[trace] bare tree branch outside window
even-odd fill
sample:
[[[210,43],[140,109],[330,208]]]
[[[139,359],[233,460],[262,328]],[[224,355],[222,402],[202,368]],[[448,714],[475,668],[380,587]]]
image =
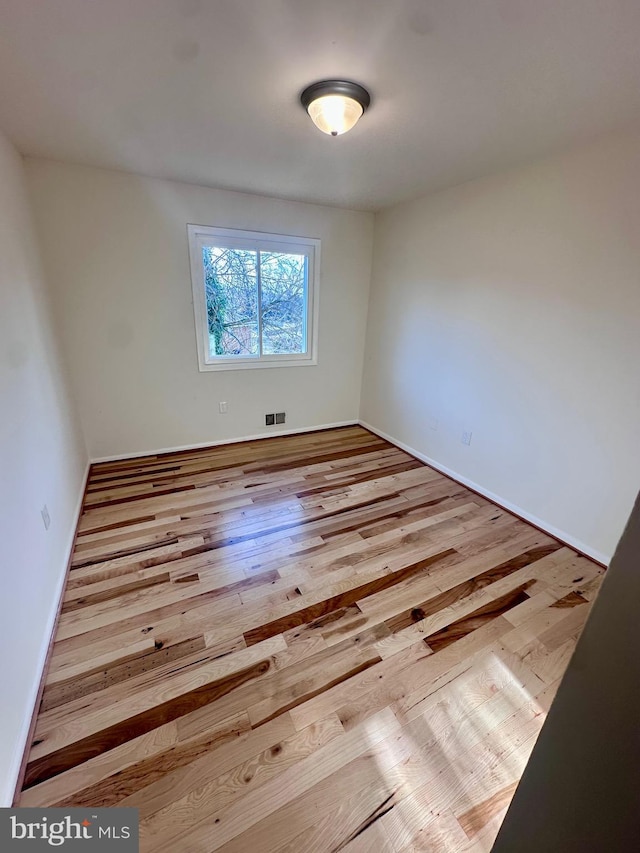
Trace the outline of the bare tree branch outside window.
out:
[[[206,247],[203,251],[207,316],[211,353],[217,356],[242,356],[304,353],[306,349],[306,259],[304,255],[252,250]]]

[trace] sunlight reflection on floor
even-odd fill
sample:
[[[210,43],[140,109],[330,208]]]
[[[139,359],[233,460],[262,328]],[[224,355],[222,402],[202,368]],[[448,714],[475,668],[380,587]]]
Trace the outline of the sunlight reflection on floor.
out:
[[[547,714],[531,691],[547,687],[531,673],[526,682],[508,667],[509,651],[497,645],[478,656],[454,679],[430,693],[428,687],[420,697],[404,697],[392,706],[398,720],[398,730],[380,742],[378,714],[363,722],[364,729],[372,734],[371,750],[387,794],[361,834],[371,834],[375,822],[376,838],[389,840],[389,850],[489,851]],[[346,848],[351,852],[359,848],[354,840]]]

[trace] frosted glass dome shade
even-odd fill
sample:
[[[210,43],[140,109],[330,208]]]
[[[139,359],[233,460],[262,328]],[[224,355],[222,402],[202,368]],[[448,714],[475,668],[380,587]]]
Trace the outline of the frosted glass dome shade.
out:
[[[310,103],[307,111],[315,125],[324,133],[334,136],[340,135],[353,128],[363,113],[363,106],[354,99],[342,95],[333,94],[320,97]]]

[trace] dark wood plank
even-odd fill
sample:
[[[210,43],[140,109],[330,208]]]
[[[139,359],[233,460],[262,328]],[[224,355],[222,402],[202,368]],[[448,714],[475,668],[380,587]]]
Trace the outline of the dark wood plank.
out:
[[[66,613],[82,609],[86,606],[103,602],[125,595],[131,592],[142,590],[154,586],[170,583],[171,579],[169,572],[165,572],[148,577],[113,585],[113,587],[93,593],[88,593],[82,597],[70,599],[65,601],[62,606],[61,613]]]
[[[102,690],[198,652],[202,652],[206,647],[204,636],[200,636],[165,646],[161,641],[157,641],[154,648],[123,661],[116,661],[113,665],[49,685],[45,685],[40,711],[46,711],[77,699]]]
[[[28,788],[65,771],[65,770],[164,724],[204,706],[229,693],[238,687],[253,679],[263,675],[271,669],[272,663],[268,658],[226,677],[212,681],[124,720],[78,740],[72,746],[57,750],[27,764],[24,787]]]
[[[418,622],[463,599],[477,591],[555,552],[562,546],[557,543],[528,550],[520,555],[491,568],[469,579],[434,597],[418,603],[413,607],[384,622],[393,633],[408,627],[413,623]]]
[[[466,636],[506,612],[529,599],[526,591],[533,581],[527,581],[526,583],[475,610],[468,615],[452,623],[441,630],[427,636],[424,640],[425,644],[435,652],[445,648],[449,645]]]
[[[255,629],[244,633],[245,640],[249,646],[293,628],[315,620],[336,610],[350,606],[359,600],[392,587],[410,578],[423,574],[437,564],[455,554],[455,549],[448,549],[437,554],[416,562],[411,565],[340,593],[269,622]]]

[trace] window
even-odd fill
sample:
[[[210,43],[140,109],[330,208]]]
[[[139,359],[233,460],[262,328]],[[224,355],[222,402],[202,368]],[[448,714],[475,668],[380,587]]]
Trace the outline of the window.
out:
[[[317,363],[317,308],[320,241],[315,239],[193,225],[188,225],[196,331],[200,371],[208,370],[305,365]]]

